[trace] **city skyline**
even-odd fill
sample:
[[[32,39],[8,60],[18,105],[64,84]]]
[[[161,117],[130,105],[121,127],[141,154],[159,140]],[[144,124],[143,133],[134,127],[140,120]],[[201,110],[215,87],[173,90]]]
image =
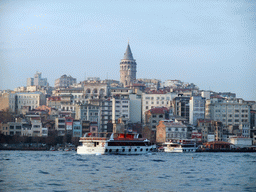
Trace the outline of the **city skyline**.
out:
[[[2,1],[0,5],[2,9],[1,15],[2,21],[0,26],[1,74],[1,79],[0,89],[13,89],[20,86],[26,86],[26,80],[34,75],[36,71],[42,72],[42,77],[47,78],[50,85],[54,87],[54,80],[65,74],[73,76],[79,82],[88,77],[97,77],[120,80],[119,67],[129,39],[133,56],[137,63],[137,78],[154,78],[164,81],[168,79],[178,79],[182,81],[196,84],[201,89],[222,92],[233,92],[245,100],[256,100],[255,61],[255,5],[250,1],[192,2],[188,1],[155,1],[147,2],[125,1],[116,2],[110,1],[82,2],[58,1],[53,2],[47,1],[24,1],[20,2]]]

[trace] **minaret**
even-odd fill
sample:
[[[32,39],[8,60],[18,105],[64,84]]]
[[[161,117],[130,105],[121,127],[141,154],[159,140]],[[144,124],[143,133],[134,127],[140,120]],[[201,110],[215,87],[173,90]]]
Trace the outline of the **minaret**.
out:
[[[132,84],[136,79],[136,62],[133,58],[133,56],[130,48],[129,41],[128,44],[125,54],[124,52],[124,56],[120,63],[120,81],[123,85],[125,87],[132,85]]]

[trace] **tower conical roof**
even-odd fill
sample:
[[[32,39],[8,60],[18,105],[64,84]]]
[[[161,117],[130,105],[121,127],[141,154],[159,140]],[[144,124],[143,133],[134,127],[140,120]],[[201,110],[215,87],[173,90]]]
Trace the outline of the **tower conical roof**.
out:
[[[129,42],[125,53],[124,52],[124,56],[123,59],[126,60],[134,60],[133,57],[130,47]]]

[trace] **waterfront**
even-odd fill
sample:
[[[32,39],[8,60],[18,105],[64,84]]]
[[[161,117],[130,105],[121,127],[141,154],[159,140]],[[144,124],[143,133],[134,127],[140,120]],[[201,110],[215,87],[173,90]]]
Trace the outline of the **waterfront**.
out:
[[[256,191],[256,186],[255,182],[256,178],[256,153],[175,153],[154,153],[147,155],[127,156],[105,155],[97,156],[93,155],[89,156],[76,154],[76,152],[44,151],[1,151],[0,154],[0,191]]]

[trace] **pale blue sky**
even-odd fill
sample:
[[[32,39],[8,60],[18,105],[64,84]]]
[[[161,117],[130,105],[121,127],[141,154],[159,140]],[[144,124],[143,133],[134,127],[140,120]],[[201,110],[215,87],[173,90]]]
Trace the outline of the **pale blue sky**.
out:
[[[0,89],[13,89],[19,86],[26,86],[26,79],[35,75],[36,71],[42,72],[42,76],[47,78],[50,85],[54,86],[54,80],[65,74],[75,77],[78,81],[82,81],[85,77],[96,76],[102,79],[109,78],[119,80],[119,64],[125,51],[129,39],[132,52],[137,62],[137,78],[155,78],[164,81],[168,79],[178,79],[185,82],[193,83],[206,90],[235,92],[237,96],[249,100],[256,100],[256,1],[230,0],[212,0],[207,1],[203,0],[194,1],[190,0],[149,1],[135,0],[126,1],[104,0],[99,1],[73,0],[39,0],[35,1],[23,0],[1,0],[0,8]]]

